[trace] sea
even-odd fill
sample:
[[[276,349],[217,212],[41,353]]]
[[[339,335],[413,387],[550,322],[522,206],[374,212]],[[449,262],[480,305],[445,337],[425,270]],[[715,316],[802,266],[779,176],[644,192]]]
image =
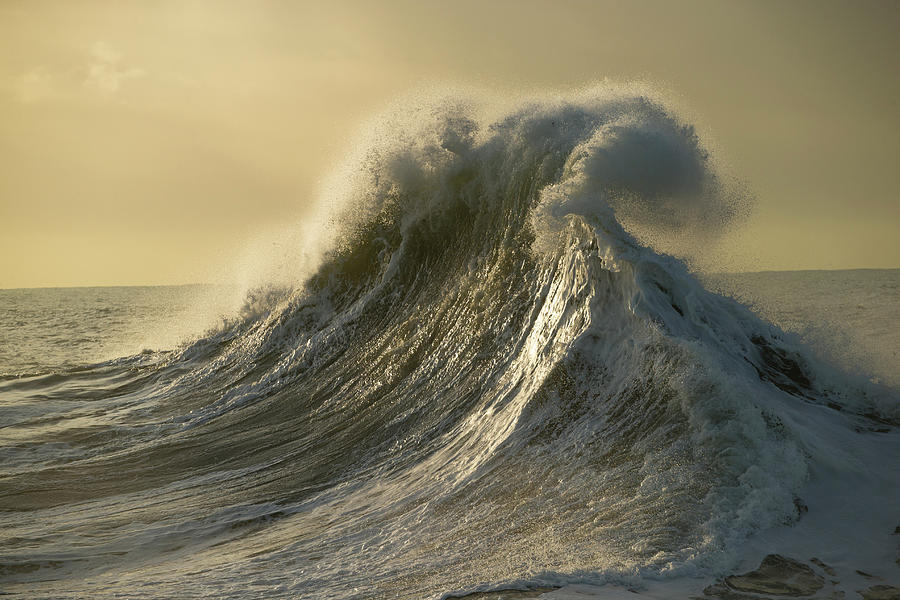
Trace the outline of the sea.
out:
[[[459,99],[409,107],[379,121],[337,174],[308,237],[309,256],[292,281],[235,285],[0,289],[0,593],[21,598],[133,598],[488,599],[658,598],[897,597],[900,575],[900,269],[701,274],[632,231],[654,229],[707,240],[717,222],[738,217],[695,132],[656,100],[626,92],[593,92],[575,97],[533,100],[490,112]]]

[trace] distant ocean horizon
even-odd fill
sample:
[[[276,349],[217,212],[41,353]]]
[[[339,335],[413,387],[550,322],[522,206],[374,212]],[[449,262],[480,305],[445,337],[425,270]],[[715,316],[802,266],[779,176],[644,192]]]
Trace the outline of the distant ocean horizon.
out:
[[[189,282],[169,283],[144,283],[122,284],[118,283],[92,284],[33,285],[0,286],[0,290],[28,290],[51,289],[90,288],[142,288],[165,287],[189,287],[193,286],[208,287],[242,287],[237,283],[206,281],[193,281]],[[866,271],[891,271],[900,270],[900,267],[854,267],[852,268],[822,268],[760,269],[738,270],[696,270],[696,274],[701,277],[711,276],[744,275],[771,273],[831,272]]]
[[[0,376],[39,369],[41,365],[86,364],[146,350],[170,350],[236,315],[243,302],[243,291],[237,284],[207,283],[80,286],[21,288],[0,288]],[[697,274],[711,289],[747,304],[761,317],[802,336],[839,357],[845,366],[858,369],[865,362],[881,378],[900,383],[896,369],[900,348],[900,330],[888,325],[900,318],[900,294],[900,269],[839,269],[768,270],[741,272],[711,272]],[[26,317],[42,310],[47,318],[59,320],[48,329],[84,327],[81,343],[51,337],[41,341],[48,324],[43,320],[30,320]],[[102,311],[90,315],[90,303],[102,305]],[[15,347],[18,358],[14,359],[8,353]],[[63,348],[58,354],[52,344],[61,344]],[[52,360],[42,362],[36,358],[54,356]]]

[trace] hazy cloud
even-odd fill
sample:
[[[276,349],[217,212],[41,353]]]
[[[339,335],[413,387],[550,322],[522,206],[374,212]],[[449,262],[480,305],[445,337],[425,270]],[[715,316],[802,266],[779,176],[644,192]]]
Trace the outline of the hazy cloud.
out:
[[[37,66],[20,76],[14,85],[15,96],[22,102],[28,104],[48,100],[72,98],[87,94],[108,98],[120,92],[128,81],[140,78],[146,74],[144,70],[124,63],[122,54],[104,41],[96,41],[90,46],[85,60],[77,64],[58,66],[54,68],[43,65]]]
[[[87,67],[84,86],[103,95],[110,95],[119,91],[125,81],[143,76],[143,70],[136,68],[128,67],[122,63],[122,56],[108,44],[102,41],[97,41],[92,45],[90,53],[90,61]]]

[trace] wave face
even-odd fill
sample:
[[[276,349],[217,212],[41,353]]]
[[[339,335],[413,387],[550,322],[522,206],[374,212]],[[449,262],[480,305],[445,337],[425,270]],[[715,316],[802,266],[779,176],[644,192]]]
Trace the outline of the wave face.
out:
[[[295,290],[259,292],[249,300],[242,318],[178,351],[122,359],[80,370],[2,382],[17,443],[4,456],[2,574],[6,582],[35,590],[156,596],[265,594],[317,598],[427,597],[501,586],[718,574],[734,566],[747,535],[799,519],[802,490],[823,451],[801,414],[825,414],[850,428],[897,421],[892,395],[834,373],[793,339],[733,300],[706,291],[680,261],[641,245],[616,218],[688,232],[713,230],[740,211],[726,196],[693,129],[644,96],[591,93],[573,100],[536,101],[493,115],[469,100],[433,102],[386,118],[342,174],[335,233],[313,272]]]

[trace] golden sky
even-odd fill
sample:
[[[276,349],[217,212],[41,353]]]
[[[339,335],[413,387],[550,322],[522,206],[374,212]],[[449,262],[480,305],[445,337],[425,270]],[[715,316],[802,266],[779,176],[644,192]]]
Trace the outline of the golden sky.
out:
[[[580,87],[607,78],[650,82],[674,97],[757,199],[756,209],[743,228],[729,238],[734,269],[896,268],[900,260],[900,2],[744,2],[717,0],[708,2],[438,1],[291,2],[287,1],[1,1],[0,14],[0,287],[156,284],[215,280],[246,242],[301,220],[328,168],[345,152],[360,121],[398,96],[430,83],[454,82],[504,90]]]

